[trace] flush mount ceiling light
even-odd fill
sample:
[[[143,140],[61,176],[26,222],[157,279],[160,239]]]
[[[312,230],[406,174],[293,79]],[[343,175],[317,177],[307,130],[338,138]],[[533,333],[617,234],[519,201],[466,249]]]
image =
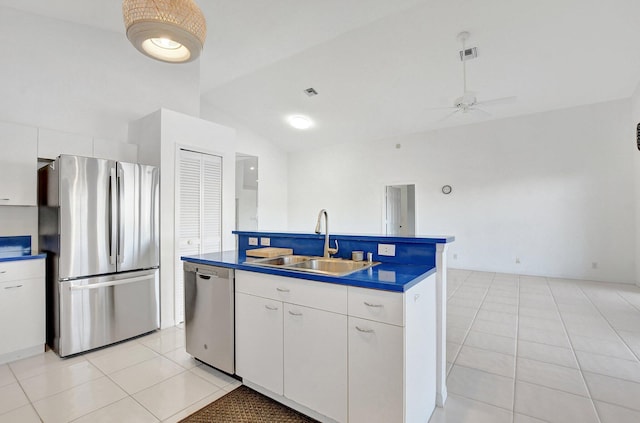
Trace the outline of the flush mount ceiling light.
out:
[[[203,14],[193,0],[124,0],[122,4],[123,14],[127,37],[134,46],[142,53],[157,60],[173,63],[183,63],[193,61],[199,57],[206,37],[206,22]]]
[[[310,128],[313,126],[313,122],[309,117],[301,115],[293,115],[288,117],[287,122],[293,127],[297,129],[305,130]]]

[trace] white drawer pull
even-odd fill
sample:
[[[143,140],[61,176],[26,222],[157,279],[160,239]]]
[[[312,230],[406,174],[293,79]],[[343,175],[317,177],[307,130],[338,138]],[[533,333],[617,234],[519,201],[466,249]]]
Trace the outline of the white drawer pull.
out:
[[[372,329],[365,329],[358,327],[360,326],[355,326],[356,330],[363,333],[374,333],[374,330]]]
[[[366,301],[364,301],[364,304],[369,307],[378,308],[384,307],[383,306],[383,304],[376,304],[370,303]]]
[[[290,290],[285,288],[278,288],[280,287],[276,288],[278,290],[276,291],[283,292],[290,292]]]
[[[22,285],[9,286],[3,288],[5,289],[15,289],[20,288],[24,285],[21,284]]]
[[[289,311],[289,314],[293,316],[302,316],[302,313],[299,312]]]
[[[278,307],[271,306],[269,305],[265,305],[265,308],[269,310],[276,311],[278,310]]]

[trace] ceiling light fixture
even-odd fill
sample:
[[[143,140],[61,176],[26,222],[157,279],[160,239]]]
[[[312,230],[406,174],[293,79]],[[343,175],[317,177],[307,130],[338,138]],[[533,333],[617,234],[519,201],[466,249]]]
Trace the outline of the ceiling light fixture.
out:
[[[293,115],[287,118],[288,121],[291,126],[297,129],[305,130],[310,128],[314,125],[312,121],[309,117],[301,115]]]
[[[127,37],[137,50],[150,57],[162,61],[172,63],[183,63],[193,61],[199,57],[206,38],[206,22],[203,14],[193,0],[123,0],[122,7]]]

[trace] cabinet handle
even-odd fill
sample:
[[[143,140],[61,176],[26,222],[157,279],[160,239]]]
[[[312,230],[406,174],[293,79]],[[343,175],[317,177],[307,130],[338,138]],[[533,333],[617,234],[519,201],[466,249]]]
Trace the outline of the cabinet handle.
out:
[[[0,270],[0,274],[4,274],[8,272],[6,270],[2,270],[1,272]]]
[[[363,333],[374,333],[374,330],[372,329],[365,329],[358,327],[360,326],[355,326],[356,330]]]
[[[12,199],[8,198],[0,198],[1,201],[9,201]]]
[[[289,313],[290,315],[295,316],[301,316],[304,314],[300,312],[295,312],[290,310]]]
[[[276,288],[278,290],[276,291],[287,293],[285,292],[290,292],[290,290],[285,288],[278,288],[280,287]]]
[[[10,286],[4,287],[4,289],[15,289],[19,288],[23,286],[21,283],[20,285]]]
[[[278,309],[278,307],[274,307],[269,305],[265,305],[265,308],[272,311],[277,311]]]
[[[366,301],[364,301],[364,304],[369,307],[378,308],[384,307],[383,306],[383,304],[376,304],[370,303]]]

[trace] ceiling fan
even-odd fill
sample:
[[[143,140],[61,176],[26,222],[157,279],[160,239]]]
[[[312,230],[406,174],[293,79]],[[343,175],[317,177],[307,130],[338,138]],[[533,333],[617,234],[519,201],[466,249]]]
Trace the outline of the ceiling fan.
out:
[[[485,117],[492,116],[490,113],[477,106],[489,106],[497,104],[515,103],[516,96],[505,97],[488,100],[478,101],[475,92],[471,91],[467,89],[466,70],[466,64],[467,56],[475,57],[475,49],[466,49],[466,42],[470,36],[469,32],[464,31],[458,34],[457,38],[462,44],[461,58],[463,70],[463,95],[454,100],[453,106],[447,107],[433,108],[441,110],[443,109],[454,110],[439,121],[444,121],[456,114],[461,113],[472,113]]]

